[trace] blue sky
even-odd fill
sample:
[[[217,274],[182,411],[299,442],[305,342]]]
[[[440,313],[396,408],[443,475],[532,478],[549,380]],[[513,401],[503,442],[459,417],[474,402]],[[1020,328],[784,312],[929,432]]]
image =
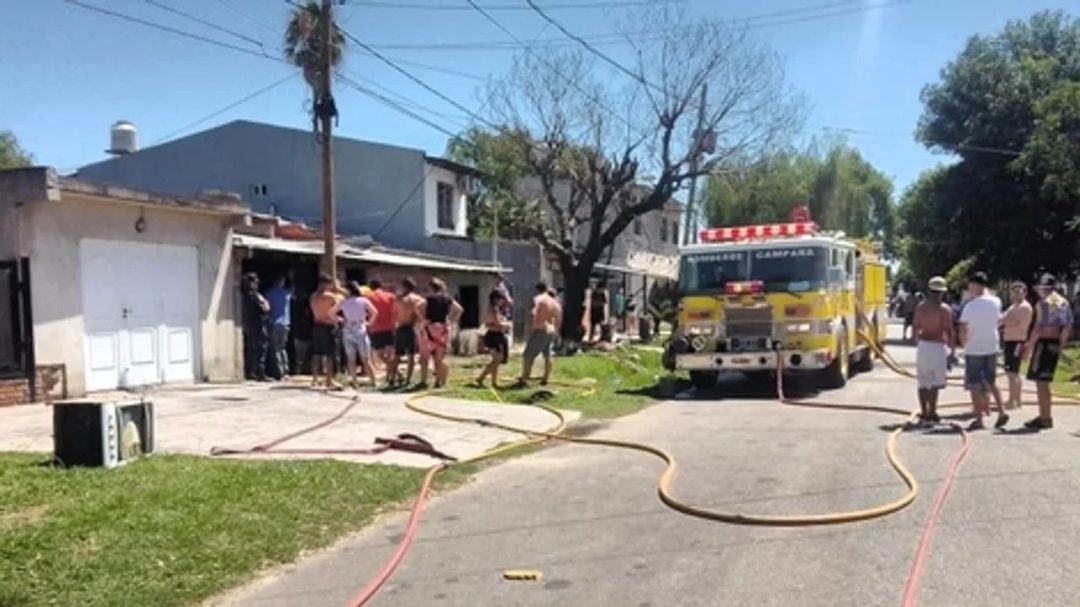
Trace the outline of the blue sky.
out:
[[[61,0],[6,2],[4,19],[0,20],[0,83],[0,130],[12,129],[38,162],[69,170],[104,157],[110,123],[121,118],[136,122],[144,147],[252,93],[282,80],[293,71],[288,65],[174,35],[90,11]],[[1023,18],[1045,8],[1077,8],[1076,0],[833,0],[684,0],[692,13],[703,17],[737,19],[788,12],[783,16],[755,20],[754,35],[777,51],[785,61],[788,81],[813,103],[803,137],[842,129],[865,156],[903,188],[923,170],[943,161],[914,142],[911,134],[922,109],[918,93],[961,48],[969,35],[995,33],[1010,19]],[[408,46],[480,41],[510,42],[509,38],[475,11],[415,10],[375,5],[394,2],[347,0],[339,15],[346,30],[370,44]],[[82,0],[87,3],[259,51],[252,38],[275,56],[289,6],[282,0],[154,0],[230,29],[237,35],[212,30],[141,0]],[[338,94],[341,135],[416,147],[437,155],[444,150],[447,135],[351,90],[342,88]],[[305,110],[310,95],[298,76],[180,135],[239,118],[305,128],[311,124]],[[423,115],[455,132],[465,120],[462,113],[370,57],[350,51],[344,66],[351,78],[366,77],[393,93],[447,116]],[[505,72],[514,53],[505,49],[468,50],[384,48],[389,57],[482,77]],[[571,31],[587,37],[613,33],[630,9],[552,10]],[[472,109],[478,106],[480,80],[409,65],[402,66]],[[561,35],[531,11],[493,11],[496,18],[523,39],[557,38]],[[467,6],[465,0],[400,0],[409,3]],[[602,46],[614,58],[628,60],[623,46]],[[524,4],[524,0],[479,0],[483,4]],[[544,6],[572,0],[543,0]]]

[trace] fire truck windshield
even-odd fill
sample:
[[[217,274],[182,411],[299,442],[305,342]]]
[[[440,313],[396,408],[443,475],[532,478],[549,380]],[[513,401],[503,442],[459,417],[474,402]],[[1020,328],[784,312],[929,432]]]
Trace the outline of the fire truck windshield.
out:
[[[826,288],[828,249],[820,246],[803,246],[799,247],[781,247],[747,250],[697,253],[683,256],[680,271],[680,291],[685,294],[723,292],[727,282],[762,281],[765,292],[802,292]]]

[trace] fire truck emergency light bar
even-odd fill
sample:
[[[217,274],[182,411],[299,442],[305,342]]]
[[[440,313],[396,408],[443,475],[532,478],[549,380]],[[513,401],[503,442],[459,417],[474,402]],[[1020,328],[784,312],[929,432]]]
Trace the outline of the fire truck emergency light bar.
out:
[[[719,242],[773,237],[809,235],[817,233],[819,228],[815,222],[796,222],[794,223],[768,224],[733,227],[709,228],[700,231],[700,242]]]

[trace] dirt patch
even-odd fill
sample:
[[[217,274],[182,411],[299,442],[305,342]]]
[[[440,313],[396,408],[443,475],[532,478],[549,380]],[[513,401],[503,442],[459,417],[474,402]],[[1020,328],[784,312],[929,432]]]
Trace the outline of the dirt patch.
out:
[[[48,511],[48,507],[39,505],[12,512],[0,514],[0,532],[8,532],[25,525],[33,524],[45,518]]]

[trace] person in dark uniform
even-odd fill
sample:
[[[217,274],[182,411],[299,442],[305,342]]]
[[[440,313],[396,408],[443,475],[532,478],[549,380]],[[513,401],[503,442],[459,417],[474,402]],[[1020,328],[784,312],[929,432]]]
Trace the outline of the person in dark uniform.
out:
[[[242,295],[242,326],[244,346],[244,370],[246,379],[256,381],[266,381],[266,376],[265,370],[269,341],[267,322],[270,309],[269,304],[259,291],[259,281],[257,275],[253,273],[249,273],[243,276],[241,285]]]

